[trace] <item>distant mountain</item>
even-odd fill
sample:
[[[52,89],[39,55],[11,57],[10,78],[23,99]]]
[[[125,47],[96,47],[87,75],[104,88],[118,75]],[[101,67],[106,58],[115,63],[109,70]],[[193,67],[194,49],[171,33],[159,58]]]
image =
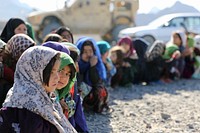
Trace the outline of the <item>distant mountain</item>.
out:
[[[153,7],[150,11],[151,14],[155,14],[159,12],[161,10],[155,7]]]
[[[159,17],[167,14],[176,13],[180,13],[193,12],[195,13],[200,12],[198,10],[193,7],[182,3],[178,1],[172,6],[173,7],[163,9],[163,10],[158,11],[158,9],[157,8],[153,8],[149,14],[137,14],[136,17],[136,25],[139,26],[146,25],[150,22]]]
[[[19,17],[23,19],[24,21],[26,18],[27,14],[33,11],[33,9],[26,4],[22,3],[18,0],[1,0],[0,9],[0,21],[8,20],[9,18],[14,17]]]
[[[1,34],[2,30],[4,27],[7,21],[8,20],[12,17],[18,17],[24,20],[26,20],[27,13],[28,14],[35,10],[33,9],[29,6],[26,4],[22,3],[18,0],[1,0],[0,9],[0,32]]]

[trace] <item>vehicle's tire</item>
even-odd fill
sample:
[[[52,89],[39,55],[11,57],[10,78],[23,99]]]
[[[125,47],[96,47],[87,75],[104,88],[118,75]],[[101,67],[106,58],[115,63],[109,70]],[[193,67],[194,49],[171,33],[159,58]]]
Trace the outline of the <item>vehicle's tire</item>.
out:
[[[42,25],[41,25],[39,34],[38,35],[38,41],[41,42],[42,42],[42,41],[46,35],[50,33],[54,30],[58,28],[63,25],[59,19],[55,17],[46,17],[43,21]]]
[[[113,28],[112,33],[112,35],[113,41],[117,41],[119,39],[118,36],[119,32],[124,29],[130,27],[127,25],[117,25]]]
[[[142,38],[151,44],[153,44],[155,40],[156,39],[152,36],[150,35],[146,35],[142,37]]]

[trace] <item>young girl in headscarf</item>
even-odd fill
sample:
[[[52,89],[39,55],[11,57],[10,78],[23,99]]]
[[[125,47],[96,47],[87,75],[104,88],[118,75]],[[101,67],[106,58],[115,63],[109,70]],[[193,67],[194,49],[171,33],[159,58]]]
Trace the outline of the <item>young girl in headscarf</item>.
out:
[[[162,79],[160,79],[166,83],[168,83],[177,78],[179,79],[180,78],[184,68],[185,64],[183,53],[184,50],[186,45],[186,36],[184,32],[182,31],[176,31],[172,33],[171,40],[166,44],[165,51],[163,57],[163,58],[165,61],[163,73]]]
[[[58,100],[60,103],[63,109],[64,115],[65,113],[66,118],[68,118],[73,127],[79,132],[88,132],[86,122],[82,108],[82,106],[80,98],[75,94],[77,94],[74,90],[74,85],[76,81],[76,71],[77,69],[75,67],[74,62],[70,56],[73,52],[69,51],[68,47],[67,47],[69,43],[67,42],[63,43],[53,42],[47,42],[41,45],[46,46],[58,51],[62,51],[61,56],[61,64],[59,69],[60,73],[60,78],[56,91],[58,95]],[[75,45],[71,44],[71,45],[75,47]]]
[[[80,39],[79,39],[77,43],[76,43],[78,48],[81,52],[80,54],[79,67],[80,73],[83,77],[83,81],[87,84],[91,86],[95,86],[102,82],[102,81],[106,79],[106,70],[101,58],[101,55],[99,50],[94,39],[88,37],[84,37]]]
[[[105,41],[99,41],[98,40],[97,45],[100,51],[102,60],[105,66],[107,75],[107,78],[105,82],[105,85],[110,86],[112,75],[113,77],[116,72],[116,69],[111,60],[108,56],[109,56],[109,52],[110,48],[111,48],[109,43]]]
[[[11,88],[3,105],[3,107],[0,111],[0,131],[7,132],[24,132],[28,133],[30,132],[34,132],[69,133],[76,132],[63,114],[60,104],[56,101],[55,96],[53,93],[57,86],[59,79],[58,73],[60,64],[60,53],[50,48],[42,46],[35,46],[25,51],[20,58],[16,66],[15,78],[15,82],[13,87]]]
[[[92,89],[87,97],[85,97],[83,101],[83,105],[85,106],[85,109],[89,109],[90,111],[90,106],[92,110],[96,112],[102,112],[104,108],[108,108],[107,103],[107,96],[108,96],[106,88],[103,85],[103,80],[106,80],[106,70],[101,58],[101,55],[97,45],[96,44],[95,40],[89,37],[82,37],[76,43],[78,48],[81,52],[80,55],[80,59],[78,63],[79,65],[79,75],[78,79],[79,85],[80,87],[81,82],[83,82],[88,85],[92,87]],[[90,98],[94,97],[93,102]],[[82,89],[81,87],[80,91]]]
[[[14,75],[16,64],[19,58],[24,51],[30,47],[34,46],[35,44],[35,43],[28,35],[22,34],[17,34],[13,36],[4,47],[3,52],[3,59],[2,63],[3,67],[3,75],[1,79],[0,80],[3,81],[5,81],[1,84],[0,89],[1,93],[0,94],[1,98],[0,99],[0,108],[5,98],[8,91],[13,84],[14,80]]]
[[[111,81],[111,87],[114,88],[118,86],[123,86],[127,83],[127,82],[125,82],[125,84],[124,85],[124,80],[125,81],[127,81],[127,79],[124,79],[123,76],[124,75],[123,72],[122,66],[124,59],[124,49],[122,47],[118,46],[113,46],[110,51],[109,57],[111,60],[116,69],[116,73],[112,76]],[[128,78],[128,82],[129,83],[130,83],[129,80]]]
[[[64,40],[73,44],[74,42],[73,34],[72,34],[71,30],[67,27],[60,27],[54,32],[57,34],[61,36]]]
[[[136,71],[136,63],[138,58],[137,55],[135,48],[134,50],[134,45],[132,39],[128,36],[122,38],[118,41],[117,45],[123,47],[124,51],[124,55],[123,64],[122,64],[124,68],[125,68],[129,69],[132,74],[132,77],[131,77],[133,81],[134,75],[134,74]]]
[[[131,38],[128,36],[122,38],[118,41],[117,45],[122,46],[124,48],[125,52],[125,58],[137,59],[137,55],[135,50],[133,46],[133,42]]]
[[[25,23],[22,19],[18,18],[10,18],[6,24],[0,36],[1,40],[2,39],[6,44],[10,38],[16,34],[23,33],[23,34],[27,34],[27,28]]]
[[[3,61],[4,65],[8,66],[14,73],[16,65],[16,64],[19,58],[24,51],[30,47],[34,46],[35,45],[37,44],[27,35],[23,34],[17,34],[15,35],[10,39],[5,47],[5,53],[3,57]],[[13,77],[11,78],[14,78],[13,75],[8,75],[11,76]]]
[[[69,59],[69,55],[63,54],[61,54],[61,58],[60,75],[60,80],[57,87],[58,92],[61,105],[63,106],[61,107],[65,107],[64,110],[65,115],[69,120],[70,122],[78,132],[88,132],[88,131],[85,118],[83,112],[82,108],[81,99],[76,96],[74,97],[73,93],[71,93],[72,86],[73,87],[76,80],[75,72],[75,68],[73,60],[70,57]],[[69,80],[68,81],[68,82],[65,81]]]

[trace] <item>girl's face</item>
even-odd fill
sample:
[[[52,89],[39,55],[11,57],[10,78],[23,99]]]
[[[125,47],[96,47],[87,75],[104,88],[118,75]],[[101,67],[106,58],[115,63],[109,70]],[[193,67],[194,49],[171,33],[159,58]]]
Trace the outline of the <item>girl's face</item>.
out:
[[[47,92],[51,92],[55,91],[56,88],[58,84],[59,79],[60,81],[59,72],[58,73],[60,65],[60,60],[56,60],[56,61],[52,69],[49,81],[49,85],[43,85],[43,86]]]
[[[27,34],[27,28],[25,24],[20,24],[16,29],[15,27],[14,33],[17,34],[22,33],[23,34]]]
[[[72,43],[72,38],[69,32],[68,31],[64,31],[63,33],[62,31],[61,37],[62,35],[63,39],[67,39],[68,41]]]
[[[113,63],[115,64],[117,60],[117,53],[113,51],[114,52],[111,52],[110,58]]]
[[[70,67],[69,66],[65,66],[59,73],[60,79],[57,86],[57,89],[62,89],[63,88],[68,84],[71,73]]]
[[[89,62],[90,59],[93,55],[94,57],[94,52],[91,46],[84,46],[83,48],[82,59],[83,61],[88,62]]]
[[[130,49],[130,45],[125,43],[123,43],[120,45],[124,48],[125,52],[128,52]]]
[[[173,43],[179,46],[180,46],[182,42],[178,35],[176,34],[174,34],[173,37]]]

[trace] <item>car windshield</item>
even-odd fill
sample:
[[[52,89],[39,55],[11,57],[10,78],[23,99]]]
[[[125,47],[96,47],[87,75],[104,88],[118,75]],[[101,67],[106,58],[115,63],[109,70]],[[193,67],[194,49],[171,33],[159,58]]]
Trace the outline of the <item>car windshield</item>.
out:
[[[147,25],[153,27],[157,27],[161,26],[173,18],[174,17],[170,15],[166,15],[161,17],[160,17],[154,20]]]

